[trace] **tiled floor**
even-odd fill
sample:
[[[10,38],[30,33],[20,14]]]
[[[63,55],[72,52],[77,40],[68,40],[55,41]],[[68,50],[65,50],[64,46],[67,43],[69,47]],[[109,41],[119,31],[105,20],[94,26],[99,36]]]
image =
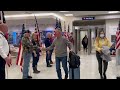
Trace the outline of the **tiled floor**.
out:
[[[98,79],[100,78],[98,72],[98,68],[97,63],[98,65],[95,54],[93,54],[89,55],[80,53],[79,56],[80,54],[81,59],[80,74],[80,78],[83,79]],[[30,63],[30,75],[33,76],[33,79],[57,79],[57,76],[55,68],[55,64],[53,64],[53,67],[49,68],[46,67],[46,65],[45,54],[41,54],[43,55],[41,56],[39,61],[38,68],[41,72],[42,73],[36,74],[31,73],[33,72],[32,70],[32,66]],[[6,70],[7,78],[10,79],[20,79],[22,78],[22,74],[20,70],[20,67],[15,65],[16,60],[14,57],[13,62],[13,63],[12,67],[8,68],[9,67],[5,67],[7,68]],[[109,62],[109,64],[107,72],[108,79],[114,79],[116,78],[115,73],[115,57],[114,59],[113,57],[111,62]],[[52,57],[54,61],[55,63],[55,60],[54,56],[55,56],[53,53],[53,57]],[[63,77],[64,75],[63,69],[62,68]],[[31,62],[32,64],[32,61]]]

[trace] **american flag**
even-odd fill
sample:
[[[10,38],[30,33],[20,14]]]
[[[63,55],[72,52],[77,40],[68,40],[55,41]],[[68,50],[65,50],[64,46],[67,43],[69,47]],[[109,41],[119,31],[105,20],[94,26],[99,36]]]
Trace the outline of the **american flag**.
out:
[[[59,28],[59,23],[57,17],[56,20],[55,29],[58,28]]]
[[[120,23],[119,21],[119,26],[117,31],[116,34],[116,49],[120,49]]]
[[[25,30],[24,23],[22,27],[21,40],[19,46],[18,57],[17,55],[16,65],[20,66],[21,70],[22,73],[23,67],[23,55],[22,57],[23,51],[22,42],[22,38]]]
[[[67,33],[65,29],[65,33],[64,31],[63,35],[67,40],[68,38],[68,31]]]
[[[70,32],[70,28],[68,24],[68,32]]]
[[[59,28],[62,30],[61,20],[59,19],[58,25],[59,23]]]
[[[37,30],[37,41],[39,42],[40,46],[41,47],[42,47],[42,43],[40,42],[41,40],[40,35],[41,37],[40,32],[37,20],[36,15],[35,17],[36,22],[35,26],[35,30]]]
[[[120,30],[117,30],[116,35],[116,49],[120,49]]]
[[[38,28],[36,23],[35,25],[35,29],[37,32],[36,31],[37,35],[37,39],[39,42],[40,37],[40,33]]]
[[[3,23],[7,23],[6,22],[4,14],[4,11],[1,11],[0,16],[0,21],[1,19]]]
[[[66,31],[66,25],[64,20],[64,31]]]
[[[22,55],[23,51],[22,42],[21,40],[19,47],[18,56],[16,61],[16,65],[20,66],[21,70],[22,73],[23,67],[23,59]]]

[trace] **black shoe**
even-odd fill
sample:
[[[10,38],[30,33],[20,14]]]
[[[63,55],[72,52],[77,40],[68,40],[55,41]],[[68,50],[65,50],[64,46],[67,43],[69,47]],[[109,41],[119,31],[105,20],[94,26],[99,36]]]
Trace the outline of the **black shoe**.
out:
[[[103,74],[105,80],[106,78],[107,80],[106,74]]]
[[[52,67],[52,65],[47,65],[47,67]]]
[[[100,79],[104,79],[104,77],[102,76],[100,76]]]
[[[50,60],[50,64],[53,64],[52,60],[51,62]]]
[[[67,76],[66,74],[64,79],[68,79],[68,74]]]
[[[120,75],[119,77],[116,77],[116,79],[120,79]]]
[[[26,78],[31,79],[32,79],[32,76],[29,76]]]
[[[36,74],[40,73],[40,71],[36,70],[32,72]]]
[[[38,71],[36,67],[33,67],[33,73],[37,74],[41,72],[39,71]]]

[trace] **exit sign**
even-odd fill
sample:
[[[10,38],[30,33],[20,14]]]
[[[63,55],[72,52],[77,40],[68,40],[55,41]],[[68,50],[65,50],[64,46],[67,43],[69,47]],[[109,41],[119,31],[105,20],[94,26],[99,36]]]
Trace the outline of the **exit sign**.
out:
[[[82,20],[94,20],[96,18],[94,17],[82,17]]]

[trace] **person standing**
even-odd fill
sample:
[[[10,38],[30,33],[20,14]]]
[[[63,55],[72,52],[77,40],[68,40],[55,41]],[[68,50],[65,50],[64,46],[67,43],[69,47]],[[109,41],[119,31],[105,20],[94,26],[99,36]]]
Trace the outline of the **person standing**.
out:
[[[32,42],[33,46],[33,51],[32,55],[33,59],[32,68],[33,66],[33,73],[37,73],[36,74],[41,72],[37,70],[37,65],[39,60],[40,54],[40,46],[39,42],[37,38],[37,34],[33,34]]]
[[[32,55],[32,49],[33,47],[31,42],[30,37],[31,32],[28,30],[26,30],[22,39],[23,53],[23,61],[24,59],[23,68],[23,79],[31,79],[32,77],[28,75],[29,71],[29,66]]]
[[[101,79],[106,79],[107,77],[106,78],[106,73],[108,65],[108,62],[107,61],[102,59],[101,57],[103,48],[101,47],[106,46],[110,47],[110,43],[108,39],[106,38],[105,33],[103,30],[101,30],[98,35],[98,36],[95,41],[95,43],[96,55],[98,62],[98,66],[99,72]],[[102,72],[102,70],[103,70],[103,71]]]
[[[50,64],[53,64],[52,58],[52,54],[54,50],[53,48],[51,51],[50,49]],[[54,39],[52,35],[52,32],[50,37],[50,41],[51,45]]]
[[[73,46],[74,44],[74,40],[72,31],[69,36],[69,40],[72,44]]]
[[[52,50],[46,51],[46,61],[47,67],[52,67],[51,62],[52,62],[51,59],[52,52],[53,48]],[[45,46],[46,48],[50,46],[51,44],[50,37],[51,39],[51,33],[48,32],[46,35],[46,38],[44,44],[45,42]]]
[[[87,36],[86,34],[82,41],[82,46],[83,44],[84,53],[86,51],[87,52],[88,40]]]
[[[67,45],[71,51],[72,46],[70,42],[65,38],[62,36],[62,30],[60,28],[56,28],[55,31],[55,35],[56,37],[51,45],[52,46],[50,46],[44,50],[47,50],[48,51],[53,49],[55,46],[55,51],[56,65],[56,70],[58,78],[58,79],[62,79],[62,75],[61,70],[60,62],[62,62],[62,66],[64,70],[65,74],[64,80],[65,79],[69,78],[68,77],[68,73],[67,60]]]
[[[2,79],[6,79],[5,75],[6,77],[5,70],[5,64],[6,64],[10,67],[12,65],[11,62],[11,58],[9,52],[10,49],[8,43],[7,38],[6,40],[5,36],[8,31],[8,28],[6,24],[0,23],[0,81]]]

